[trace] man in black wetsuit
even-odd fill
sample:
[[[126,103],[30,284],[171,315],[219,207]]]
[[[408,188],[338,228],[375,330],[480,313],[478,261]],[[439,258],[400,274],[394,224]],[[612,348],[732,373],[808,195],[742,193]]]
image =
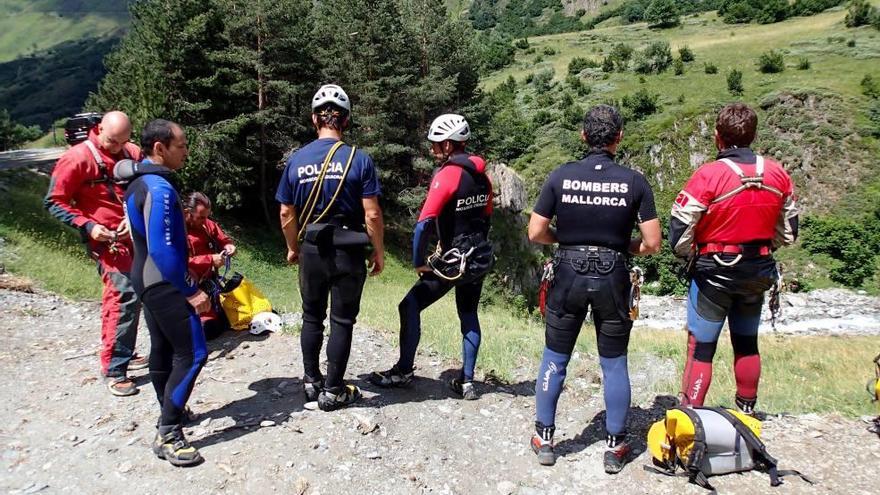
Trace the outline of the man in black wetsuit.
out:
[[[626,440],[626,422],[631,396],[627,365],[627,351],[632,322],[629,314],[631,283],[627,264],[631,255],[648,255],[660,251],[661,231],[655,208],[652,190],[642,174],[614,163],[614,156],[623,135],[621,117],[615,108],[601,104],[587,111],[581,136],[591,149],[583,160],[565,164],[553,171],[543,186],[529,223],[529,240],[542,244],[559,244],[553,260],[554,276],[547,298],[546,311],[545,348],[536,383],[536,433],[530,443],[542,465],[555,464],[552,441],[555,428],[556,406],[563,387],[567,365],[588,310],[592,309],[603,379],[606,410],[607,450],[604,457],[604,466],[607,473],[618,473],[629,458],[631,450]],[[632,239],[631,234],[637,224],[643,237]],[[556,217],[556,230],[549,224]]]
[[[187,466],[202,462],[202,457],[196,448],[189,444],[182,431],[186,403],[191,393],[197,377],[207,358],[206,342],[199,315],[210,308],[209,296],[200,290],[188,272],[187,237],[184,216],[178,194],[167,178],[173,171],[182,167],[188,152],[186,136],[180,125],[164,120],[152,120],[143,129],[141,145],[147,158],[131,167],[117,167],[116,178],[132,180],[123,200],[134,246],[132,283],[145,309],[144,315],[151,335],[150,375],[161,409],[157,435],[152,445],[154,454],[176,466]]]
[[[481,330],[477,312],[483,283],[482,277],[460,283],[440,276],[427,266],[425,255],[429,238],[436,232],[443,249],[448,250],[467,237],[475,238],[477,242],[487,242],[492,210],[492,185],[486,173],[486,163],[481,157],[465,152],[465,145],[470,136],[470,129],[464,117],[456,114],[445,114],[435,119],[429,130],[428,137],[432,144],[432,153],[441,166],[434,175],[414,233],[413,244],[413,264],[420,277],[399,305],[400,323],[400,359],[390,370],[371,373],[370,382],[383,387],[399,387],[409,385],[413,378],[414,359],[420,338],[421,322],[420,313],[443,296],[454,287],[462,337],[463,368],[459,376],[449,381],[450,388],[458,395],[467,400],[478,399],[473,383],[474,370],[481,339]]]
[[[384,223],[379,201],[381,191],[376,168],[368,153],[342,142],[343,134],[351,123],[351,102],[342,88],[335,85],[324,85],[315,93],[312,103],[312,120],[318,138],[301,148],[289,158],[277,190],[276,199],[280,204],[280,219],[288,250],[287,262],[299,265],[299,283],[303,312],[303,324],[300,338],[304,365],[304,393],[308,401],[317,401],[321,410],[330,411],[352,404],[362,396],[357,386],[343,382],[351,349],[353,327],[360,309],[360,301],[367,274],[367,246],[372,245],[370,275],[378,275],[384,268]],[[320,371],[319,361],[323,340],[324,323],[330,298],[330,335],[327,346],[327,379]]]

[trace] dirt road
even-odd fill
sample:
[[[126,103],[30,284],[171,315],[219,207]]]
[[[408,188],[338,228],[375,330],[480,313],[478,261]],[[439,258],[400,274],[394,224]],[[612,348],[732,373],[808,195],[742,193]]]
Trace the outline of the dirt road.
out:
[[[368,370],[390,366],[395,353],[385,334],[357,327],[348,375],[365,391],[366,399],[353,408],[330,413],[304,410],[300,386],[301,363],[297,336],[280,334],[263,337],[232,335],[211,343],[210,359],[198,382],[190,405],[200,417],[186,431],[207,460],[201,467],[178,469],[154,457],[147,445],[155,433],[156,407],[146,370],[133,372],[142,392],[133,398],[112,398],[97,379],[98,303],[72,303],[50,294],[32,294],[0,290],[0,437],[0,493],[177,493],[292,493],[296,494],[441,493],[529,494],[548,493],[708,493],[684,481],[643,471],[650,459],[643,453],[618,476],[605,475],[601,466],[603,441],[601,388],[595,377],[570,375],[561,403],[558,424],[559,461],[554,468],[539,467],[526,443],[533,428],[533,380],[526,375],[516,384],[479,384],[481,399],[470,403],[451,398],[443,383],[452,364],[433,356],[419,355],[416,387],[407,390],[379,391],[361,379]],[[809,415],[768,418],[764,425],[767,445],[784,467],[802,470],[818,482],[813,487],[796,478],[770,489],[766,475],[753,473],[711,479],[721,494],[876,493],[880,459],[880,440],[857,421]],[[635,395],[646,399],[634,405],[631,428],[641,439],[648,423],[661,414],[663,398],[650,398],[639,392],[639,378],[649,370],[633,370]],[[674,373],[674,363],[661,363],[650,373]],[[149,341],[144,330],[139,344],[144,352]]]

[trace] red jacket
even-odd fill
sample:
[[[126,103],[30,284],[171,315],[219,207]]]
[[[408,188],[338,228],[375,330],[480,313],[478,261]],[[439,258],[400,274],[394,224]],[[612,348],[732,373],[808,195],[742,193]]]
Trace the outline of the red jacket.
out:
[[[787,172],[775,161],[763,157],[763,188],[755,187],[745,189],[738,193],[732,193],[743,185],[743,180],[734,169],[720,159],[730,160],[749,178],[756,176],[758,158],[748,148],[723,151],[719,156],[719,160],[704,164],[696,171],[679,194],[673,206],[670,227],[670,242],[677,255],[686,256],[695,248],[709,243],[727,245],[750,244],[765,244],[775,248],[793,243],[797,237],[798,222],[793,183]]]
[[[115,184],[110,185],[116,193],[113,197],[86,142],[82,142],[72,147],[61,156],[53,169],[49,189],[43,204],[49,212],[66,225],[79,229],[87,237],[94,224],[100,224],[112,230],[117,228],[124,218],[124,213],[121,199],[124,193],[123,189]],[[140,148],[132,143],[125,143],[123,152],[115,156],[102,149],[97,138],[97,132],[94,128],[89,134],[88,138],[95,146],[107,167],[108,175],[112,177],[116,162],[125,158],[140,160],[142,156]]]
[[[233,244],[232,240],[223,232],[219,225],[210,219],[206,219],[203,228],[187,228],[187,237],[189,257],[188,265],[191,272],[196,280],[200,281],[213,272],[212,255],[220,253],[227,244]]]

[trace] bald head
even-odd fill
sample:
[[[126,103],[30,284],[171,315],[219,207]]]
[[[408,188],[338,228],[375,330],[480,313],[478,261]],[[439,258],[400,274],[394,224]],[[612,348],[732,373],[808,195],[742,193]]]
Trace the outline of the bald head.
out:
[[[118,111],[111,111],[104,115],[98,127],[98,139],[102,148],[111,154],[117,154],[121,152],[125,143],[129,141],[131,136],[131,121],[125,113]]]

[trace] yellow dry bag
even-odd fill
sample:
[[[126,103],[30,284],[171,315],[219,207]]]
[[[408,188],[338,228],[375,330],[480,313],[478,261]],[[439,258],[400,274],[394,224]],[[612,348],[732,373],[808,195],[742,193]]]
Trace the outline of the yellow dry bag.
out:
[[[225,292],[221,292],[219,296],[222,308],[229,321],[231,327],[235,330],[246,330],[249,326],[253,317],[259,313],[272,311],[272,306],[266,297],[251,281],[236,273],[224,288]]]

